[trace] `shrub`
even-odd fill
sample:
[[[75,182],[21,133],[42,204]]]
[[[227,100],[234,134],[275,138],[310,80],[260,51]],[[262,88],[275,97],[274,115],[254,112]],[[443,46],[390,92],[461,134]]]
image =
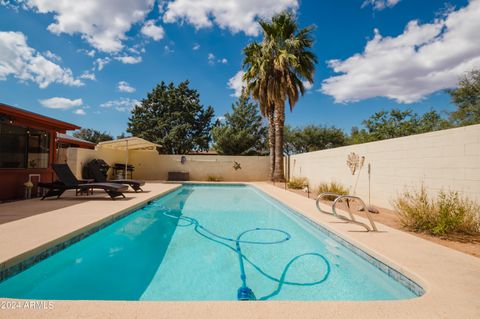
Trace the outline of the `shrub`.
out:
[[[307,178],[303,177],[294,177],[288,181],[288,188],[293,189],[302,189],[309,184]]]
[[[461,197],[457,192],[451,191],[447,193],[443,191],[438,194],[436,198],[431,199],[423,185],[420,190],[411,192],[407,191],[400,195],[394,202],[394,208],[397,210],[400,221],[404,227],[417,232],[425,232],[437,236],[447,235],[455,233],[474,234],[480,232],[480,220],[478,214],[480,210],[480,206],[469,199]]]
[[[212,182],[220,182],[222,180],[220,176],[210,175],[207,176],[207,181]]]
[[[322,183],[317,187],[316,192],[318,194],[326,192],[329,192],[334,193],[340,195],[346,195],[349,193],[348,188],[337,182],[333,181],[329,183]],[[333,200],[337,197],[333,196],[325,196],[324,199],[331,200]]]

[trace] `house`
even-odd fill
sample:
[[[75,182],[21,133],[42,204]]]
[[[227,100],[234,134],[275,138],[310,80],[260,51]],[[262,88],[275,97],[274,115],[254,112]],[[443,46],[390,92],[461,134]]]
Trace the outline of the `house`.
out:
[[[25,183],[30,181],[33,185],[32,191],[32,195],[35,196],[38,190],[35,186],[38,182],[50,182],[53,178],[53,172],[50,165],[56,161],[56,139],[57,133],[64,133],[68,130],[75,130],[80,128],[79,126],[1,103],[0,104],[0,201],[22,198],[25,196]]]
[[[96,143],[95,143],[78,138],[77,138],[73,136],[58,132],[57,135],[57,148],[59,149],[63,149],[71,147],[90,149],[95,149]]]

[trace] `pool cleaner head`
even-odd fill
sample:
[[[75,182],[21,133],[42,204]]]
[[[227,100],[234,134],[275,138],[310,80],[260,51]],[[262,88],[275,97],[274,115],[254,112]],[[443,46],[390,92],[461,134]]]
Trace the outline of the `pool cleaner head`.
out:
[[[245,301],[256,300],[255,294],[253,292],[250,288],[242,286],[242,287],[239,288],[237,292],[237,299],[240,301]]]

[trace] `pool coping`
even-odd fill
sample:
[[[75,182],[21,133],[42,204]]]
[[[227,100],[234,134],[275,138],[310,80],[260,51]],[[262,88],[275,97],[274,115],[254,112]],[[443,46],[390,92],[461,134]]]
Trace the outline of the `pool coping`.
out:
[[[316,229],[342,245],[367,262],[399,283],[416,295],[415,298],[420,297],[425,294],[425,290],[420,283],[409,277],[415,277],[415,275],[409,273],[404,270],[402,271],[398,269],[393,265],[389,265],[389,261],[383,261],[381,257],[373,257],[374,252],[368,252],[368,249],[361,249],[344,237],[335,233],[335,231],[330,230],[319,223],[307,217],[293,208],[286,205],[270,195],[264,192],[259,188],[254,185],[250,185],[281,205],[285,206],[291,213],[300,218],[305,222],[311,225]],[[417,281],[422,281],[419,277]]]
[[[39,317],[47,318],[51,315],[56,317],[77,318],[88,316],[102,317],[107,315],[126,318],[137,317],[193,317],[202,318],[226,316],[234,318],[262,318],[266,316],[284,318],[301,315],[306,318],[317,318],[319,313],[337,318],[385,318],[402,318],[406,316],[413,318],[476,318],[480,312],[480,306],[475,297],[480,293],[480,260],[476,258],[379,224],[380,234],[368,234],[357,232],[358,226],[350,224],[340,223],[333,217],[318,213],[313,202],[301,196],[275,187],[264,182],[252,183],[233,183],[252,185],[316,224],[382,262],[421,285],[425,290],[425,294],[420,297],[406,300],[386,301],[311,301],[225,302],[220,301],[198,302],[159,302],[129,301],[54,301],[55,309],[47,311],[22,307],[16,310],[10,310],[9,317]],[[161,194],[154,194],[141,202],[112,214],[116,216],[142,206],[152,199],[165,195],[166,191]],[[22,302],[22,300],[0,298],[0,302]],[[381,244],[375,238],[382,237]],[[0,315],[5,311],[0,308]],[[98,219],[97,224],[103,221]]]

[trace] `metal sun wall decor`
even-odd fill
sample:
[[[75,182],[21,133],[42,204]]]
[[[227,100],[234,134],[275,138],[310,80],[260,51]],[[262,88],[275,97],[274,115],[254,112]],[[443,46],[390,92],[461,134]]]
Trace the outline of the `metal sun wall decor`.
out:
[[[241,168],[241,164],[239,162],[235,161],[234,160],[233,167],[235,171],[242,169]]]
[[[347,156],[347,160],[346,162],[352,174],[353,175],[354,175],[357,169],[360,159],[359,155],[353,152],[352,152]]]
[[[353,176],[354,174],[355,176],[356,171],[362,168],[365,160],[365,157],[363,156],[361,157],[357,154],[353,152],[352,152],[347,156],[347,160],[346,162]]]

